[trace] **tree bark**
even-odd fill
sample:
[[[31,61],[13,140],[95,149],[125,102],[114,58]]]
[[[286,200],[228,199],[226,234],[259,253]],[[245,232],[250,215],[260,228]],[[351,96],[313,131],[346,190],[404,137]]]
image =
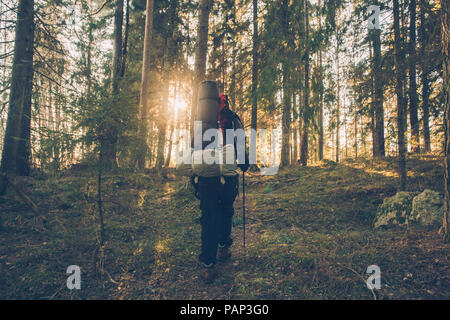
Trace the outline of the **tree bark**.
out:
[[[310,86],[309,85],[309,26],[308,5],[308,1],[304,0],[304,12],[305,34],[305,56],[304,93],[304,101],[303,124],[301,140],[300,153],[300,163],[302,166],[306,166],[308,161],[308,138],[310,116],[309,97]]]
[[[428,38],[426,33],[425,24],[425,0],[420,0],[420,22],[419,33],[421,45],[420,46],[420,57],[422,68],[421,78],[422,84],[422,96],[423,128],[424,150],[427,154],[431,152],[430,130],[429,121],[429,97],[430,93],[429,86],[429,71],[428,62],[426,58],[426,49],[428,41],[427,40]]]
[[[155,165],[156,169],[161,169],[164,163],[164,151],[166,142],[167,120],[168,110],[169,86],[169,81],[168,77],[169,73],[169,67],[165,62],[165,58],[167,46],[168,39],[166,37],[165,41],[163,53],[162,72],[163,72],[162,81],[163,86],[162,101],[159,112],[157,124],[158,130],[158,140],[156,161]]]
[[[252,89],[251,100],[252,104],[251,115],[251,126],[250,145],[252,148],[254,143],[256,148],[256,141],[257,119],[258,99],[257,95],[258,77],[258,49],[259,45],[258,34],[258,23],[257,19],[258,13],[258,0],[253,0],[253,24],[252,47]],[[252,164],[251,169],[256,171],[256,164]],[[234,59],[233,61],[233,68],[234,66]]]
[[[17,13],[15,44],[9,101],[9,106],[7,123],[2,154],[2,159],[0,167],[0,172],[4,174],[0,178],[0,194],[4,194],[7,186],[7,175],[28,175],[30,170],[30,135],[31,113],[31,101],[33,82],[33,58],[34,32],[35,28],[34,21],[34,0],[20,0],[18,4]]]
[[[141,147],[138,153],[137,161],[137,165],[140,170],[143,170],[145,166],[146,156],[149,151],[149,147],[147,143],[148,135],[148,123],[149,101],[150,71],[151,53],[152,30],[153,22],[153,16],[154,0],[147,0],[146,13],[146,20],[144,40],[143,59],[142,73],[141,78],[140,98],[139,107],[140,105],[139,114],[138,137],[141,141]]]
[[[163,62],[162,67],[163,77],[162,75],[163,90],[163,94],[161,108],[159,113],[158,126],[159,135],[158,136],[158,144],[156,166],[157,169],[161,169],[165,162],[165,150],[167,139],[166,140],[169,118],[169,113],[174,113],[175,109],[168,110],[169,103],[168,103],[170,88],[170,75],[174,67],[175,63],[176,48],[173,40],[176,32],[177,26],[176,18],[178,1],[176,0],[172,0],[169,10],[170,31],[164,40]],[[175,98],[176,96],[176,82],[175,84]],[[166,55],[167,57],[167,63],[166,60]]]
[[[282,103],[282,134],[281,157],[281,166],[286,166],[290,164],[290,141],[291,107],[291,101],[290,62],[289,55],[290,45],[284,48],[284,54],[285,58],[282,64],[282,78],[283,76],[282,85],[283,96]],[[281,14],[282,31],[284,40],[290,43],[290,36],[289,27],[290,23],[289,18],[289,0],[283,0]]]
[[[258,0],[253,0],[253,33],[252,40],[253,44],[252,49],[252,58],[253,62],[252,67],[252,106],[251,127],[252,129],[257,130],[257,95],[258,73],[258,24],[257,20],[258,4]]]
[[[191,134],[193,131],[193,123],[196,118],[197,109],[198,91],[200,82],[205,79],[206,67],[206,63],[208,40],[209,18],[210,11],[212,6],[213,0],[200,0],[199,17],[197,35],[197,39],[195,59],[194,81],[193,88],[192,106],[191,113]]]
[[[293,142],[292,151],[291,162],[292,164],[296,164],[298,159],[298,132],[296,123],[298,123],[298,117],[299,119],[298,111],[298,107],[296,99],[296,95],[294,92],[292,95],[292,99],[293,119],[292,124],[293,124],[291,129],[293,137]]]
[[[338,29],[337,22],[335,26],[336,42],[336,54],[335,52],[336,66],[337,89],[336,100],[336,148],[335,161],[339,163],[340,156],[340,152],[339,154],[340,148],[340,89],[339,58],[339,48]]]
[[[398,0],[394,0],[393,4],[394,24],[394,60],[396,75],[396,85],[397,107],[397,119],[398,141],[398,150],[399,154],[398,161],[398,166],[400,181],[399,190],[405,190],[406,186],[406,180],[407,176],[406,169],[406,155],[405,132],[405,126],[406,100],[404,96],[404,85],[405,75],[403,63],[404,57],[402,47],[402,40],[400,36],[399,9]]]
[[[355,103],[355,107],[354,114],[355,112],[354,119],[354,130],[355,142],[354,146],[355,152],[355,159],[359,158],[358,157],[358,112],[356,106],[357,106]]]
[[[114,32],[113,53],[111,75],[111,86],[110,88],[112,97],[117,101],[120,91],[119,86],[122,64],[122,49],[123,51],[122,41],[123,18],[124,10],[123,12],[124,0],[116,0],[115,3],[114,26]],[[109,124],[105,124],[100,131],[101,136],[100,139],[100,147],[102,151],[104,168],[106,170],[117,167],[117,145],[118,137],[117,128]]]
[[[444,186],[444,210],[442,234],[444,242],[450,242],[450,235],[449,231],[450,225],[448,215],[449,217],[450,203],[450,178],[449,174],[450,166],[450,93],[450,30],[449,31],[450,23],[450,5],[449,1],[441,0],[441,29],[442,41],[441,39],[442,47],[443,69],[444,117],[445,143],[444,148],[445,159],[444,162],[444,177],[445,181]]]
[[[283,96],[282,119],[282,134],[281,157],[281,166],[289,165],[290,153],[290,131],[291,115],[290,113],[291,109],[290,92],[289,85],[290,87],[289,77],[289,73],[287,63],[283,64]]]
[[[130,14],[130,6],[129,1],[131,0],[126,0],[126,3],[125,8],[126,6],[125,25],[124,38],[122,52],[122,62],[120,76],[123,78],[125,74],[126,68],[128,49],[129,28]]]
[[[373,50],[373,46],[371,46],[369,51],[370,55],[371,67],[372,65],[371,79],[370,84],[371,82],[371,102],[370,106],[371,124],[372,146],[372,152],[374,158],[376,153],[378,143],[377,140],[376,128],[375,121],[375,96],[374,75],[374,71]]]
[[[166,168],[170,166],[171,157],[172,151],[173,146],[174,132],[177,127],[177,115],[174,111],[171,116],[170,125],[170,129],[169,144],[167,154],[165,158],[165,163],[164,165]],[[175,93],[174,96],[174,101],[176,101],[176,92]],[[176,86],[175,84],[175,92],[176,91]]]
[[[376,29],[371,30],[372,36],[373,50],[373,54],[374,62],[373,60],[374,88],[374,101],[375,123],[376,144],[375,145],[374,157],[384,157],[385,155],[384,121],[383,94],[383,81],[382,76],[381,53],[381,30]]]
[[[154,166],[158,169],[161,169],[164,163],[164,151],[166,143],[167,119],[168,98],[169,94],[169,87],[168,80],[165,75],[163,78],[164,87],[161,107],[159,115],[158,124],[158,141],[157,152],[156,165]]]
[[[322,42],[319,45],[319,83],[320,87],[319,98],[319,120],[318,118],[319,126],[319,134],[318,143],[319,151],[318,149],[319,156],[319,160],[322,160],[324,156],[324,128],[323,97],[323,84],[322,61],[322,46],[321,48]],[[322,17],[319,11],[319,29],[322,33]],[[321,8],[321,1],[319,0],[319,8]]]
[[[409,110],[410,114],[411,134],[411,151],[414,153],[420,153],[420,135],[419,131],[418,110],[417,88],[416,79],[416,0],[410,0],[409,5],[410,20],[409,31],[410,40],[409,43],[409,94],[410,106]]]

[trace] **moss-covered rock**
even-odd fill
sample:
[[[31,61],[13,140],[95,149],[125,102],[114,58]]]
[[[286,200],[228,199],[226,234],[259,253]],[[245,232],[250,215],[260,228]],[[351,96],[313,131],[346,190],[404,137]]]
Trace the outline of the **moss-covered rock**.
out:
[[[432,190],[426,189],[421,193],[414,198],[412,202],[412,212],[411,210],[410,220],[417,223],[421,225],[430,226],[437,226],[442,223],[443,215],[443,200],[438,192]]]
[[[401,225],[407,223],[410,214],[412,209],[412,201],[416,193],[401,191],[403,192],[398,192],[395,196],[384,199],[383,203],[378,207],[374,222],[374,228],[384,227],[388,227],[394,225]]]

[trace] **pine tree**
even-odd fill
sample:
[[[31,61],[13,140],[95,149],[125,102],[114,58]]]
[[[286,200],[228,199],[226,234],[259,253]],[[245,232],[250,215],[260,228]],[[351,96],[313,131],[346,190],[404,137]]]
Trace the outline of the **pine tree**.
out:
[[[0,195],[5,193],[7,185],[7,176],[26,175],[30,174],[30,138],[31,116],[31,104],[33,77],[34,27],[34,0],[20,0],[18,4],[17,15],[15,45],[9,101],[9,109],[0,169]]]
[[[148,148],[147,141],[149,132],[148,131],[149,94],[150,88],[149,80],[151,68],[150,69],[151,57],[152,29],[153,29],[153,14],[154,0],[147,0],[146,9],[145,31],[144,40],[143,59],[141,81],[139,109],[139,118],[138,137],[140,141],[141,148],[138,154],[137,165],[140,170],[143,170],[145,166],[146,155],[148,152]]]
[[[398,164],[399,168],[400,183],[399,190],[405,190],[406,186],[406,155],[405,132],[405,121],[404,123],[406,108],[406,100],[404,94],[404,70],[403,61],[404,61],[402,45],[402,40],[400,35],[399,8],[398,0],[394,0],[393,4],[394,26],[394,36],[395,40],[394,45],[394,56],[396,75],[396,85],[397,107],[397,120],[398,140],[399,160]]]
[[[410,0],[409,3],[410,23],[409,28],[409,97],[410,104],[409,105],[410,116],[411,132],[411,149],[413,153],[420,153],[420,136],[419,132],[418,109],[417,87],[416,80],[416,0]]]
[[[371,34],[373,51],[373,72],[374,94],[375,137],[375,148],[373,152],[374,157],[384,157],[385,155],[384,119],[383,96],[383,85],[382,71],[381,38],[381,29],[374,29],[370,30]],[[377,0],[374,4],[378,4]]]
[[[110,91],[114,101],[115,107],[119,108],[119,96],[120,92],[119,83],[121,76],[123,45],[123,32],[124,0],[115,0],[114,7],[114,18],[113,53],[111,71],[111,80]],[[99,130],[100,142],[100,147],[104,164],[104,168],[107,170],[117,167],[117,152],[118,132],[117,123],[122,119],[114,119],[114,113],[110,120],[103,123],[102,124]]]
[[[429,61],[427,61],[427,57],[426,53],[428,42],[427,30],[425,26],[426,22],[425,14],[426,6],[425,0],[420,0],[420,24],[419,28],[420,50],[420,63],[422,66],[421,78],[422,86],[422,105],[423,119],[422,117],[423,127],[424,152],[429,153],[431,152],[430,129],[429,116],[430,118],[429,101],[430,92],[429,81]]]
[[[253,0],[253,18],[252,16],[253,23],[252,46],[252,80],[251,99],[252,103],[251,116],[251,127],[255,133],[257,129],[258,111],[258,97],[257,93],[258,81],[258,49],[259,45],[258,30],[258,23],[257,19],[258,15],[258,0]],[[256,136],[251,136],[251,143],[256,143]]]
[[[306,167],[308,160],[308,143],[309,145],[308,137],[311,113],[309,101],[310,91],[309,80],[309,61],[310,57],[309,52],[310,52],[309,45],[309,21],[308,0],[304,0],[304,13],[305,35],[305,60],[304,83],[304,104],[303,119],[303,123],[300,152],[300,164]]]

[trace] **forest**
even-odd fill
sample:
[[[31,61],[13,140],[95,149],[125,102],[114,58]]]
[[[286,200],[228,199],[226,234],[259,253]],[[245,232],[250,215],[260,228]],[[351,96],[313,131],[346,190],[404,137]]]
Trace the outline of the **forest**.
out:
[[[450,299],[450,173],[450,1],[444,0],[6,0],[0,0],[0,299],[297,299]],[[205,80],[216,82],[219,92],[226,94],[230,110],[239,116],[248,140],[255,143],[255,161],[240,175],[232,220],[231,262],[218,266],[220,273],[212,286],[201,283],[197,274],[203,221],[191,178],[177,174],[180,152],[189,148],[198,112],[200,85]],[[81,269],[81,288],[68,288],[69,265]],[[382,272],[376,287],[367,284],[371,265]],[[266,168],[278,168],[271,174],[264,174]]]

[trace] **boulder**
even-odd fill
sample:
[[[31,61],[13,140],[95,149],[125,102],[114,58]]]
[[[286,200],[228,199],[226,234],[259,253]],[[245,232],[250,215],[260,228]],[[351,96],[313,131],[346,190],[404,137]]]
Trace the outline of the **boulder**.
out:
[[[402,225],[408,222],[408,219],[412,209],[412,201],[416,193],[402,191],[391,197],[385,198],[382,204],[378,207],[374,222],[374,228],[387,227],[395,225]]]
[[[427,189],[415,197],[412,202],[412,210],[408,220],[426,226],[436,226],[441,225],[443,218],[443,200],[438,192],[431,190]]]

